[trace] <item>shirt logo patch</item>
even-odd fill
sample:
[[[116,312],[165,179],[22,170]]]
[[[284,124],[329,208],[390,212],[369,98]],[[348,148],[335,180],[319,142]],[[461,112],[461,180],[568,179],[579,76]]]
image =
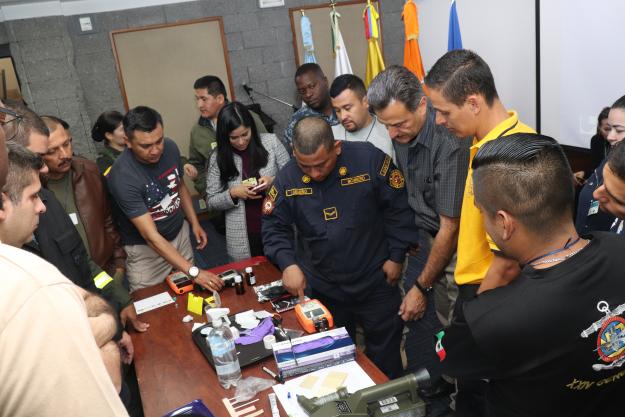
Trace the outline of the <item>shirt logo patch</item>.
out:
[[[301,179],[303,183],[307,184],[310,183],[311,179],[311,177],[307,175],[303,175]]]
[[[269,198],[275,202],[276,199],[278,195],[278,192],[275,186],[272,186],[267,194]]]
[[[339,219],[338,218],[338,211],[336,207],[332,207],[328,208],[324,208],[323,211],[324,217],[326,221],[335,220]]]
[[[262,213],[267,216],[270,215],[275,207],[275,204],[273,200],[268,196],[264,199],[262,207]]]
[[[588,328],[581,332],[581,338],[587,338],[593,333],[597,332],[596,349],[599,359],[602,363],[597,363],[592,365],[593,370],[598,371],[620,367],[625,363],[625,319],[620,316],[625,310],[625,304],[617,306],[614,310],[610,310],[608,302],[602,300],[598,302],[597,307],[598,311],[605,314],[604,317],[596,321]]]
[[[391,161],[391,157],[388,155],[386,155],[385,159],[379,173],[382,176],[386,176],[388,172],[388,170],[390,166]]]
[[[285,192],[286,197],[301,196],[310,195],[314,194],[312,188],[294,188],[292,189],[287,189]]]
[[[368,174],[362,174],[360,175],[341,179],[341,186],[347,186],[365,182],[370,181],[370,175]]]
[[[399,189],[403,188],[405,184],[405,182],[404,178],[402,174],[398,169],[393,169],[389,177],[389,185],[394,188]]]

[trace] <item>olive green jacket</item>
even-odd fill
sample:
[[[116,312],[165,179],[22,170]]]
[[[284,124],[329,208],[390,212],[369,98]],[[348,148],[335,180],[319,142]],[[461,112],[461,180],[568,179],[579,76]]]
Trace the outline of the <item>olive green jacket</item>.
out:
[[[211,153],[217,147],[216,132],[212,127],[205,127],[195,124],[192,129],[190,135],[189,155],[188,162],[194,166],[198,170],[198,175],[194,181],[194,186],[197,191],[202,197],[206,197],[206,181],[207,163]],[[250,112],[255,122],[258,133],[268,133],[260,118],[256,113]]]

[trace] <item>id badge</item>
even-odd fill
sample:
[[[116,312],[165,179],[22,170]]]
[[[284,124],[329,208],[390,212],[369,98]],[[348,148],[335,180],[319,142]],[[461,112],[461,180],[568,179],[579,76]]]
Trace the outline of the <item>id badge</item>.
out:
[[[594,199],[591,203],[587,216],[591,216],[597,214],[599,210],[599,201],[595,200]]]

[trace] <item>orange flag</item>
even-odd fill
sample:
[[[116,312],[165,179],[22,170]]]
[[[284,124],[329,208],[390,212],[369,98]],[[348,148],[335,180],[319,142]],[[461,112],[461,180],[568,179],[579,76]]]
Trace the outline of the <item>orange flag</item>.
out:
[[[420,50],[418,42],[419,32],[418,16],[417,7],[413,0],[407,0],[407,1],[403,8],[402,17],[405,27],[405,39],[404,62],[404,66],[414,73],[422,84],[425,76]]]

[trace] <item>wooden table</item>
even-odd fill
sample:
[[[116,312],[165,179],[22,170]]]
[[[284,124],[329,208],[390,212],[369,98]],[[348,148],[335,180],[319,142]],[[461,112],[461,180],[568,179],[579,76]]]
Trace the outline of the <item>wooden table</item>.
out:
[[[219,384],[215,372],[191,338],[191,329],[195,322],[207,322],[205,317],[192,314],[187,311],[187,295],[177,296],[176,304],[171,304],[142,314],[140,318],[151,325],[146,333],[131,333],[135,351],[134,362],[142,399],[145,417],[161,417],[168,412],[195,399],[201,399],[216,417],[229,416],[221,401],[225,397],[230,398],[234,396],[235,389],[224,390]],[[223,306],[230,308],[232,314],[250,309],[272,311],[269,303],[259,304],[255,293],[252,288],[245,286],[246,292],[242,295],[236,295],[233,288],[226,288],[220,293]],[[270,282],[281,277],[280,272],[262,256],[240,262],[226,265],[210,270],[216,274],[229,269],[243,270],[247,266],[253,266],[259,284]],[[366,356],[359,352],[357,356],[357,362],[373,380],[377,384],[389,380]],[[243,378],[250,376],[271,378],[260,369],[263,365],[275,371],[277,367],[272,356],[265,360],[242,369]],[[136,291],[133,296],[138,300],[166,291],[175,295],[164,283]],[[265,412],[262,416],[270,417],[271,413],[267,395],[269,390],[259,394],[260,400],[253,404],[258,409],[263,408]],[[301,329],[292,310],[282,314],[284,327]],[[189,323],[183,323],[182,318],[188,314],[194,315],[194,321]],[[281,416],[287,415],[280,405]],[[209,292],[202,292],[203,297],[209,296]]]

